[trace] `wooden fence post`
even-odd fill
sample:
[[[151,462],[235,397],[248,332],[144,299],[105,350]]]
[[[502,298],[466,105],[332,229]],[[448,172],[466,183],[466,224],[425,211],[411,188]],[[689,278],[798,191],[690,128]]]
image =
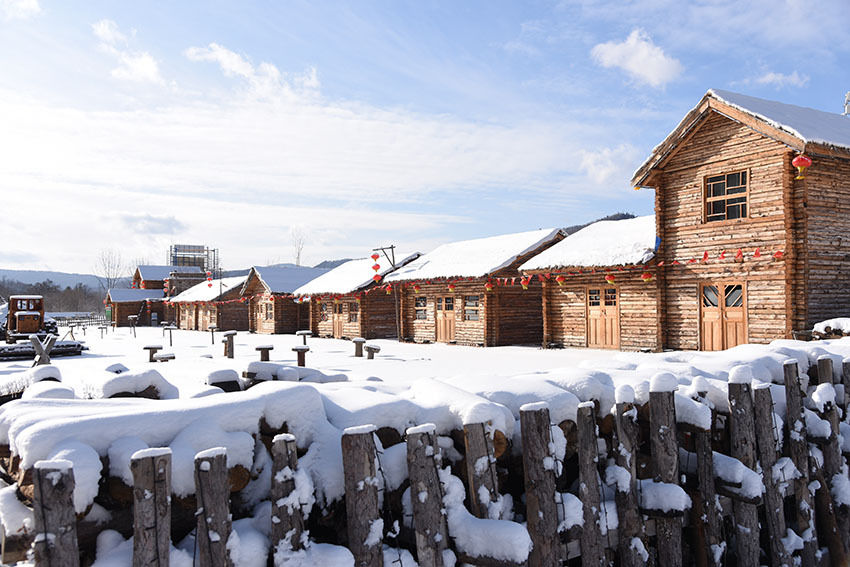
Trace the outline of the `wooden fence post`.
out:
[[[809,487],[809,459],[807,433],[801,399],[801,389],[797,359],[792,359],[784,362],[783,366],[786,397],[786,423],[788,427],[789,453],[794,464],[801,476],[793,480],[795,509],[796,530],[798,534],[811,533],[810,537],[806,540],[800,554],[802,567],[815,567],[817,563],[816,557],[817,547],[817,533],[812,513],[814,504]]]
[[[556,489],[555,466],[555,455],[551,454],[552,441],[550,417],[548,406],[545,402],[524,404],[520,409],[524,479],[526,492],[527,528],[533,544],[528,564],[543,567],[560,567],[564,548],[559,542],[558,527],[558,514],[554,497]]]
[[[694,546],[695,562],[700,567],[719,567],[723,565],[726,547],[721,535],[722,512],[716,498],[714,455],[712,447],[712,436],[717,412],[707,401],[707,388],[697,390],[697,399],[711,408],[711,421],[708,429],[696,428],[693,434],[694,446],[696,457],[696,466],[698,493],[694,500],[691,515],[697,541]]]
[[[833,402],[825,402],[819,416],[830,424],[830,435],[825,444],[822,445],[823,461],[822,472],[827,484],[828,493],[832,501],[832,508],[834,513],[838,538],[842,543],[844,554],[848,555],[848,543],[847,539],[850,534],[850,517],[846,506],[839,506],[832,495],[836,476],[846,474],[844,471],[845,461],[839,445],[839,438],[840,434],[838,412],[837,408]],[[829,388],[833,388],[832,384],[827,382]],[[837,564],[834,560],[832,564]]]
[[[850,358],[845,358],[842,362],[842,369],[841,380],[843,395],[841,403],[842,415],[842,420],[847,420],[847,409],[850,404]]]
[[[464,425],[465,456],[468,484],[470,512],[480,518],[488,518],[488,504],[498,498],[498,484],[495,463],[493,440],[492,436],[486,432],[486,423],[474,423]],[[488,502],[482,502],[480,498],[482,486],[490,494]]]
[[[442,490],[438,473],[440,462],[440,455],[437,443],[436,428],[434,424],[430,423],[407,429],[407,461],[410,483],[410,489],[418,562],[421,567],[444,567],[443,551],[447,549],[448,537],[446,518],[443,513]]]
[[[270,495],[272,507],[271,542],[272,553],[277,549],[280,541],[290,534],[288,545],[290,549],[296,550],[304,549],[301,539],[304,528],[304,521],[299,502],[289,502],[290,495],[296,490],[294,473],[297,469],[297,456],[296,437],[291,434],[285,433],[276,435],[273,439],[272,450],[273,463],[272,474],[272,483]]]
[[[654,479],[655,481],[679,485],[679,460],[674,396],[678,383],[675,377],[668,372],[654,375],[650,383],[650,437]],[[656,517],[656,526],[658,558],[658,564],[664,567],[680,567],[682,563],[682,517]]]
[[[79,563],[79,554],[76,525],[76,515],[73,500],[74,480],[73,465],[70,461],[58,459],[47,461],[39,461],[35,463],[33,471],[33,484],[34,490],[33,509],[35,534],[34,547],[34,559],[36,567],[77,567]]]
[[[376,469],[376,448],[373,435],[376,429],[373,425],[345,428],[341,439],[344,474],[346,513],[349,539],[349,548],[355,559],[355,564],[359,567],[383,567],[382,543],[383,539],[383,525],[378,504],[378,488],[379,482]]]
[[[780,432],[775,432],[773,416],[773,406],[769,383],[762,382],[753,388],[754,392],[754,406],[755,428],[759,461],[764,472],[762,476],[765,488],[764,500],[766,521],[770,540],[771,564],[776,567],[791,567],[792,563],[791,558],[782,541],[787,535],[785,519],[783,498],[773,477],[773,471],[776,460],[776,442],[781,436]]]
[[[581,547],[581,561],[583,567],[605,566],[607,563],[602,541],[601,523],[608,521],[602,513],[599,481],[597,467],[598,459],[597,455],[598,451],[595,412],[595,404],[591,401],[579,403],[577,414],[578,449],[579,467],[579,495],[583,508],[583,524],[580,541]]]
[[[230,509],[230,489],[228,475],[226,449],[221,446],[196,453],[194,461],[194,471],[197,506],[197,523],[196,540],[200,565],[212,567],[229,567],[233,565],[227,545],[231,530]]]
[[[616,465],[628,472],[629,480],[626,492],[621,489],[620,483],[616,484],[615,500],[618,514],[618,555],[621,567],[638,567],[646,563],[639,550],[631,542],[637,537],[646,550],[646,540],[644,526],[637,499],[636,482],[636,462],[638,443],[637,411],[634,404],[634,390],[627,384],[616,389],[616,403],[615,422],[617,443],[614,450]]]
[[[729,424],[731,447],[731,456],[737,459],[749,468],[755,470],[756,464],[756,446],[753,415],[753,404],[751,392],[752,372],[750,368],[745,366],[739,366],[732,369],[729,376],[728,395],[730,410]],[[759,567],[759,530],[757,506],[737,499],[733,501],[734,518],[737,529],[736,534],[736,545],[737,565],[741,567]]]
[[[171,450],[167,448],[149,448],[134,453],[131,458],[131,470],[133,475],[134,527],[133,567],[168,567],[171,539]]]

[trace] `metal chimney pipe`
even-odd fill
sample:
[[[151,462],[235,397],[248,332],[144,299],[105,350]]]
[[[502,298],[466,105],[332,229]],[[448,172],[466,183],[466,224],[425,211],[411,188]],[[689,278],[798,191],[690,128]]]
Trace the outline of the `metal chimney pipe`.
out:
[[[848,91],[845,96],[844,109],[843,115],[846,116],[850,116],[850,91]]]

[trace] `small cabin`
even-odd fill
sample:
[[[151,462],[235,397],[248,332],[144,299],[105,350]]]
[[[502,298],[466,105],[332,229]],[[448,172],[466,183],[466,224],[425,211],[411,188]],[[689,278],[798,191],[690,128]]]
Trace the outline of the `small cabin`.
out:
[[[613,221],[598,221],[577,231],[520,266],[522,272],[539,280],[542,288],[543,347],[582,347],[608,349],[660,351],[661,323],[658,316],[659,289],[654,264],[650,265],[657,245],[654,215]]]
[[[129,316],[137,316],[136,326],[155,326],[166,319],[164,300],[165,295],[163,289],[138,289],[114,288],[108,290],[105,301],[112,323],[119,327],[131,326]]]
[[[392,260],[386,256],[349,260],[295,290],[294,294],[309,303],[310,330],[317,336],[333,338],[351,338],[360,337],[369,339],[398,337],[398,314],[400,303],[398,295],[380,288],[380,281],[395,270],[408,264],[421,255],[417,253],[399,256],[400,260]],[[378,283],[373,279],[376,273],[380,278]]]
[[[445,244],[388,275],[383,284],[400,295],[401,335],[405,340],[417,342],[437,342],[481,346],[495,346],[521,344],[540,344],[543,336],[543,321],[540,307],[542,294],[541,282],[528,280],[517,270],[520,264],[561,240],[564,236],[560,229],[544,229]]]
[[[192,282],[190,286],[204,279],[205,275],[201,268],[197,266],[150,265],[139,265],[134,273],[131,286],[136,289],[162,289],[166,286],[165,282],[172,278],[186,280]]]
[[[209,330],[212,325],[218,330],[248,330],[248,304],[241,296],[241,290],[247,279],[244,275],[235,277],[221,278],[202,282],[171,298],[169,303],[174,311],[175,324],[181,329],[204,331]]]
[[[240,295],[248,305],[249,330],[256,333],[271,334],[293,333],[299,330],[309,329],[309,304],[304,302],[296,302],[293,293],[298,288],[313,279],[327,272],[326,269],[295,266],[256,267],[251,268],[245,282],[240,291]]]
[[[657,252],[663,348],[719,350],[745,343],[767,343],[811,328],[818,321],[850,314],[850,185],[850,117],[720,90],[710,90],[648,157],[631,180],[636,188],[654,190],[656,227],[661,246]]]

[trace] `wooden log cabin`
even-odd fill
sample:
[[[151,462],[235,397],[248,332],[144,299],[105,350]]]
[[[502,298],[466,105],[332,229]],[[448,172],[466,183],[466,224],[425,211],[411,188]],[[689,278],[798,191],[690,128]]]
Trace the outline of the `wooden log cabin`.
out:
[[[653,267],[648,264],[654,258],[657,241],[655,220],[652,215],[623,220],[596,222],[574,233],[521,265],[520,270],[538,280],[542,287],[543,347],[581,347],[657,351],[661,346],[661,329],[658,315],[659,290]]]
[[[418,342],[437,342],[483,346],[495,346],[519,344],[538,344],[542,341],[543,323],[540,306],[542,289],[539,281],[525,282],[517,268],[528,259],[562,239],[564,235],[560,229],[545,229],[445,244],[388,275],[383,282],[391,285],[394,293],[399,293],[401,305],[401,331],[403,339]]]
[[[163,289],[129,289],[113,288],[108,290],[105,300],[108,314],[112,323],[119,327],[125,327],[130,326],[129,316],[138,316],[136,326],[145,326],[156,325],[165,319],[165,308],[163,300],[165,295]]]
[[[307,302],[296,303],[292,292],[309,281],[327,272],[326,269],[295,266],[255,267],[251,268],[240,293],[248,305],[248,327],[250,331],[263,334],[274,334],[291,333],[309,328],[309,306]]]
[[[811,329],[816,321],[850,314],[850,185],[850,117],[719,90],[710,90],[639,168],[631,181],[638,188],[654,188],[657,231],[661,241],[657,259],[664,263],[658,271],[661,292],[660,313],[664,348],[718,350],[744,343],[766,343],[777,338],[791,338],[796,330]],[[792,163],[801,153],[811,159],[811,167],[800,176]]]
[[[182,289],[185,289],[204,279],[204,274],[200,267],[194,266],[152,265],[139,265],[134,273],[132,280],[132,287],[138,289],[164,289],[166,280],[171,286],[171,279],[192,282]]]
[[[394,269],[388,257],[354,259],[344,263],[295,290],[294,294],[309,304],[310,329],[316,336],[336,338],[350,338],[361,337],[366,339],[387,338],[396,338],[398,334],[396,311],[397,295],[385,292],[373,278],[375,274],[383,278],[395,270],[408,264],[419,257],[419,253],[400,255]],[[377,271],[372,268],[376,265],[380,267]]]
[[[248,330],[248,303],[241,298],[241,290],[246,281],[245,275],[204,281],[171,298],[169,302],[175,313],[175,322],[180,329],[205,331],[214,325],[219,331],[232,330]]]

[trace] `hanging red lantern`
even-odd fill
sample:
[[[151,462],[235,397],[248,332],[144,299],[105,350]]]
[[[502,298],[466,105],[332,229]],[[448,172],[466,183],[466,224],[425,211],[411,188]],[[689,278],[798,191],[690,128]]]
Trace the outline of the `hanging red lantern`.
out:
[[[145,281],[141,281],[141,289],[146,289],[146,283]]]
[[[529,287],[530,281],[530,277],[523,277],[520,281],[523,290],[527,290]]]
[[[107,304],[107,300],[105,298],[103,301],[104,306],[105,305]]]
[[[653,278],[652,274],[648,272],[645,272],[640,276],[642,281],[646,283],[649,283]]]
[[[418,283],[414,283],[416,284],[413,284],[413,290],[415,293],[419,293],[421,291],[421,287]]]
[[[378,260],[379,256],[379,254],[377,253],[373,253],[371,256],[372,259],[376,261]]]
[[[792,165],[797,169],[798,173],[795,179],[804,179],[805,177],[804,173],[806,169],[812,165],[812,161],[807,155],[801,154],[792,159]]]
[[[447,287],[448,289],[448,291],[452,292],[455,290],[456,286],[454,283],[449,283]]]
[[[208,277],[211,276],[212,272],[208,270],[205,273]]]
[[[493,284],[489,281],[484,284],[485,291],[490,292],[492,291],[494,286],[493,285]]]
[[[211,288],[213,284],[210,282],[209,284],[208,282],[208,287]]]
[[[613,284],[615,280],[615,276],[612,274],[607,274],[605,277],[605,281],[609,284]]]
[[[555,280],[558,285],[561,286],[564,284],[566,278],[562,275],[557,275],[559,276],[556,276]]]
[[[392,292],[392,286],[391,284],[387,284],[385,288],[387,296],[388,294],[389,296]]]
[[[382,278],[379,274],[375,274],[372,279],[373,279],[374,282],[380,282]]]
[[[380,270],[380,265],[376,263],[372,267],[373,270],[377,272],[378,271]]]

